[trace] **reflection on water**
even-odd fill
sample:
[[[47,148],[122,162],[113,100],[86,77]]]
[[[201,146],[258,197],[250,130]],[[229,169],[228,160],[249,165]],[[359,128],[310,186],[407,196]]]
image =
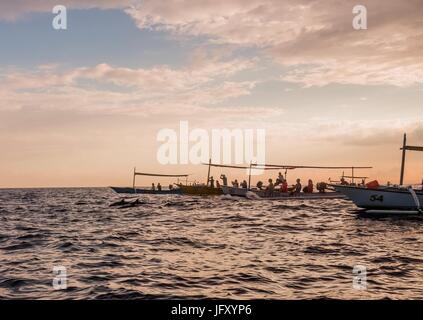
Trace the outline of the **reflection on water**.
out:
[[[0,190],[0,298],[66,299],[141,298],[230,298],[239,299],[262,298],[280,299],[321,298],[423,298],[423,219],[419,217],[370,217],[360,214],[350,202],[343,200],[316,200],[312,202],[254,201],[223,196],[206,198],[181,196],[141,196],[142,203],[139,207],[120,209],[108,205],[120,198],[109,189],[33,189],[29,190]],[[357,265],[365,266],[367,271],[367,290],[353,289],[353,267]],[[55,290],[52,285],[54,266],[67,267],[67,290]]]

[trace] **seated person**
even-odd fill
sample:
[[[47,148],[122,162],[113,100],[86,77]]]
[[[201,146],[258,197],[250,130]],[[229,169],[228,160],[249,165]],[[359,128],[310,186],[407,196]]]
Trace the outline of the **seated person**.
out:
[[[155,191],[156,187],[155,189],[155,185],[156,184],[152,183],[152,190]]]
[[[349,185],[349,184],[345,179],[343,176],[340,181],[340,184],[343,185]]]
[[[160,183],[158,183],[157,186],[157,190],[160,191],[162,190],[162,187]]]
[[[237,179],[234,179],[236,180],[232,182],[232,186],[235,188],[239,188],[239,184]]]
[[[245,180],[241,183],[240,187],[241,185],[241,188],[247,189],[248,188],[248,184],[246,180]]]
[[[256,185],[256,187],[260,190],[262,190],[263,186],[263,182],[262,181],[258,181]]]
[[[274,185],[272,179],[269,179],[268,181],[269,183],[267,187],[266,188],[266,195],[271,196],[273,195],[274,187]]]
[[[288,184],[286,180],[284,178],[281,184],[280,192],[284,193],[288,192]]]
[[[297,194],[300,193],[301,193],[302,186],[300,180],[301,179],[297,179],[296,181],[296,185],[294,187],[293,192]]]
[[[326,187],[327,189],[327,184],[324,182],[320,182],[316,184],[316,187],[320,194],[321,193],[325,193]]]
[[[218,190],[221,186],[218,180],[216,180],[216,188],[218,188]]]
[[[173,189],[173,185],[171,184],[169,184],[169,190],[172,190]]]
[[[304,193],[313,193],[314,189],[314,187],[313,183],[311,179],[309,179],[308,182],[308,184],[303,190]]]

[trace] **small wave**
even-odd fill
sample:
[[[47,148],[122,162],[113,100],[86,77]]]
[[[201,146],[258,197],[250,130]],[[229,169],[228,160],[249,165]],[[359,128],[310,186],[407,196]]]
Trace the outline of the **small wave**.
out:
[[[304,251],[305,253],[309,254],[313,254],[332,255],[336,255],[340,253],[336,250],[324,247],[318,246],[308,246]]]
[[[32,243],[28,242],[24,242],[16,244],[15,244],[4,247],[1,247],[2,250],[9,251],[14,251],[26,249],[32,248],[34,245]]]

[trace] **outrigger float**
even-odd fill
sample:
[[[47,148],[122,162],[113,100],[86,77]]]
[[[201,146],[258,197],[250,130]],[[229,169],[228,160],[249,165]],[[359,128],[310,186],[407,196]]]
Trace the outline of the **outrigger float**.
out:
[[[133,178],[133,187],[109,187],[117,193],[122,194],[158,194],[162,195],[175,194],[181,194],[182,192],[180,186],[183,185],[178,182],[174,184],[177,186],[174,188],[162,188],[161,190],[149,188],[150,189],[144,188],[140,188],[136,187],[136,176],[162,177],[166,177],[179,178],[185,178],[186,184],[189,174],[164,174],[146,173],[136,172],[136,170],[134,167]],[[174,185],[169,185],[172,186]]]
[[[364,209],[366,213],[375,214],[423,214],[423,210],[422,206],[423,202],[423,184],[418,188],[404,185],[404,178],[406,151],[423,151],[423,147],[417,146],[411,146],[407,145],[407,139],[406,134],[404,134],[402,150],[402,159],[400,177],[400,185],[392,186],[388,185],[384,186],[375,181],[365,186],[357,186],[334,184],[329,185],[337,191],[343,194],[353,201],[357,207]]]

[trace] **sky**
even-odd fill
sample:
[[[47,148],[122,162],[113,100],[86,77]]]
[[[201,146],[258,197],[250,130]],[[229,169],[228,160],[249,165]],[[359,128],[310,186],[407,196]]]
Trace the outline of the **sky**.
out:
[[[266,129],[266,163],[295,165],[374,166],[360,173],[383,182],[399,182],[402,136],[407,131],[409,144],[423,146],[423,1],[417,0],[329,0],[325,1],[307,0],[152,0],[136,1],[100,0],[92,1],[72,0],[59,2],[67,7],[67,30],[55,30],[52,26],[54,1],[48,0],[0,1],[0,187],[62,187],[128,185],[132,183],[132,170],[168,174],[189,173],[191,180],[205,181],[208,169],[200,165],[160,164],[156,156],[161,143],[157,139],[158,132],[166,127],[178,131],[180,121],[188,121],[190,129]],[[407,156],[406,183],[417,183],[423,179],[423,154],[409,152]],[[337,179],[343,172],[296,170],[290,178]],[[367,7],[367,30],[353,29],[353,8],[356,4]],[[244,179],[244,172],[227,171],[229,178]],[[139,185],[149,185],[153,180],[143,178]],[[212,174],[218,176],[222,170],[213,170]],[[268,174],[254,179],[267,180]]]

